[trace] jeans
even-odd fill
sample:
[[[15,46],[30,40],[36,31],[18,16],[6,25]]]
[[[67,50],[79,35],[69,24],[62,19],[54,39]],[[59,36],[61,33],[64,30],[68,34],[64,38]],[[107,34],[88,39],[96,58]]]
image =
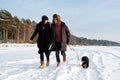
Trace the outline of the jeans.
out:
[[[56,58],[57,62],[60,62],[60,58],[59,54],[60,54],[61,43],[55,43],[56,51]],[[64,56],[66,56],[65,51],[61,51],[61,55]]]

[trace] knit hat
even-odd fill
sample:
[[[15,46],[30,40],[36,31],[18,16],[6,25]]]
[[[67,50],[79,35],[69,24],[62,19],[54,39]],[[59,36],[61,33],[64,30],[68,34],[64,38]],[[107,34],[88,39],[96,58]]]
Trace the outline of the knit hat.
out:
[[[42,22],[45,22],[45,20],[49,20],[47,16],[45,15],[43,15],[42,18]]]

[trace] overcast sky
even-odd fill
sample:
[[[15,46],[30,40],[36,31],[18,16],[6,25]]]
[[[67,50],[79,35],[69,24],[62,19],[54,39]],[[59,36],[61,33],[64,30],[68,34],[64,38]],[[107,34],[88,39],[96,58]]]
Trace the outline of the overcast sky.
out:
[[[41,21],[41,16],[43,15],[47,15],[49,18],[50,23],[52,20],[52,16],[55,12],[56,13],[60,15],[62,20],[67,24],[71,32],[72,33],[77,36],[80,37],[84,37],[92,39],[99,39],[115,41],[120,42],[120,4],[120,0],[0,0],[0,8],[9,11],[14,16],[18,16],[19,18],[23,18],[27,19],[28,18],[37,22]]]

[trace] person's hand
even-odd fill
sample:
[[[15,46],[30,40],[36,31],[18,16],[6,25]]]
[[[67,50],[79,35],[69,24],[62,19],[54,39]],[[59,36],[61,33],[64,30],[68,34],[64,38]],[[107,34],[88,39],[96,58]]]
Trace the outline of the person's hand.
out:
[[[33,43],[33,41],[31,40],[28,41],[31,43]]]
[[[69,44],[69,40],[68,38],[66,43]]]
[[[67,40],[67,45],[69,45],[69,42]]]

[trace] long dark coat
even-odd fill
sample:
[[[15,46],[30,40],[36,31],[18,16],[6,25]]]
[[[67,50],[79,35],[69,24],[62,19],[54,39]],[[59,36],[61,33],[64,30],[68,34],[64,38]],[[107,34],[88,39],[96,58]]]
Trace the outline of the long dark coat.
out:
[[[34,32],[32,36],[31,35],[31,40],[33,40],[36,35],[39,34],[38,37],[37,41],[37,45],[39,49],[39,53],[43,52],[47,50],[48,50],[49,47],[52,41],[53,37],[52,38],[53,34],[53,33],[50,23],[48,23],[45,25],[44,26],[42,22],[41,22],[39,23],[38,23]]]
[[[63,51],[66,51],[66,47],[70,40],[70,32],[67,26],[64,22],[61,22],[61,35],[62,33],[61,37],[62,41],[61,42],[61,49],[59,50]],[[56,33],[55,35],[56,31],[55,33],[56,27],[54,23],[52,24],[53,34],[53,39],[54,43],[53,44],[52,51],[55,51],[55,39]]]

